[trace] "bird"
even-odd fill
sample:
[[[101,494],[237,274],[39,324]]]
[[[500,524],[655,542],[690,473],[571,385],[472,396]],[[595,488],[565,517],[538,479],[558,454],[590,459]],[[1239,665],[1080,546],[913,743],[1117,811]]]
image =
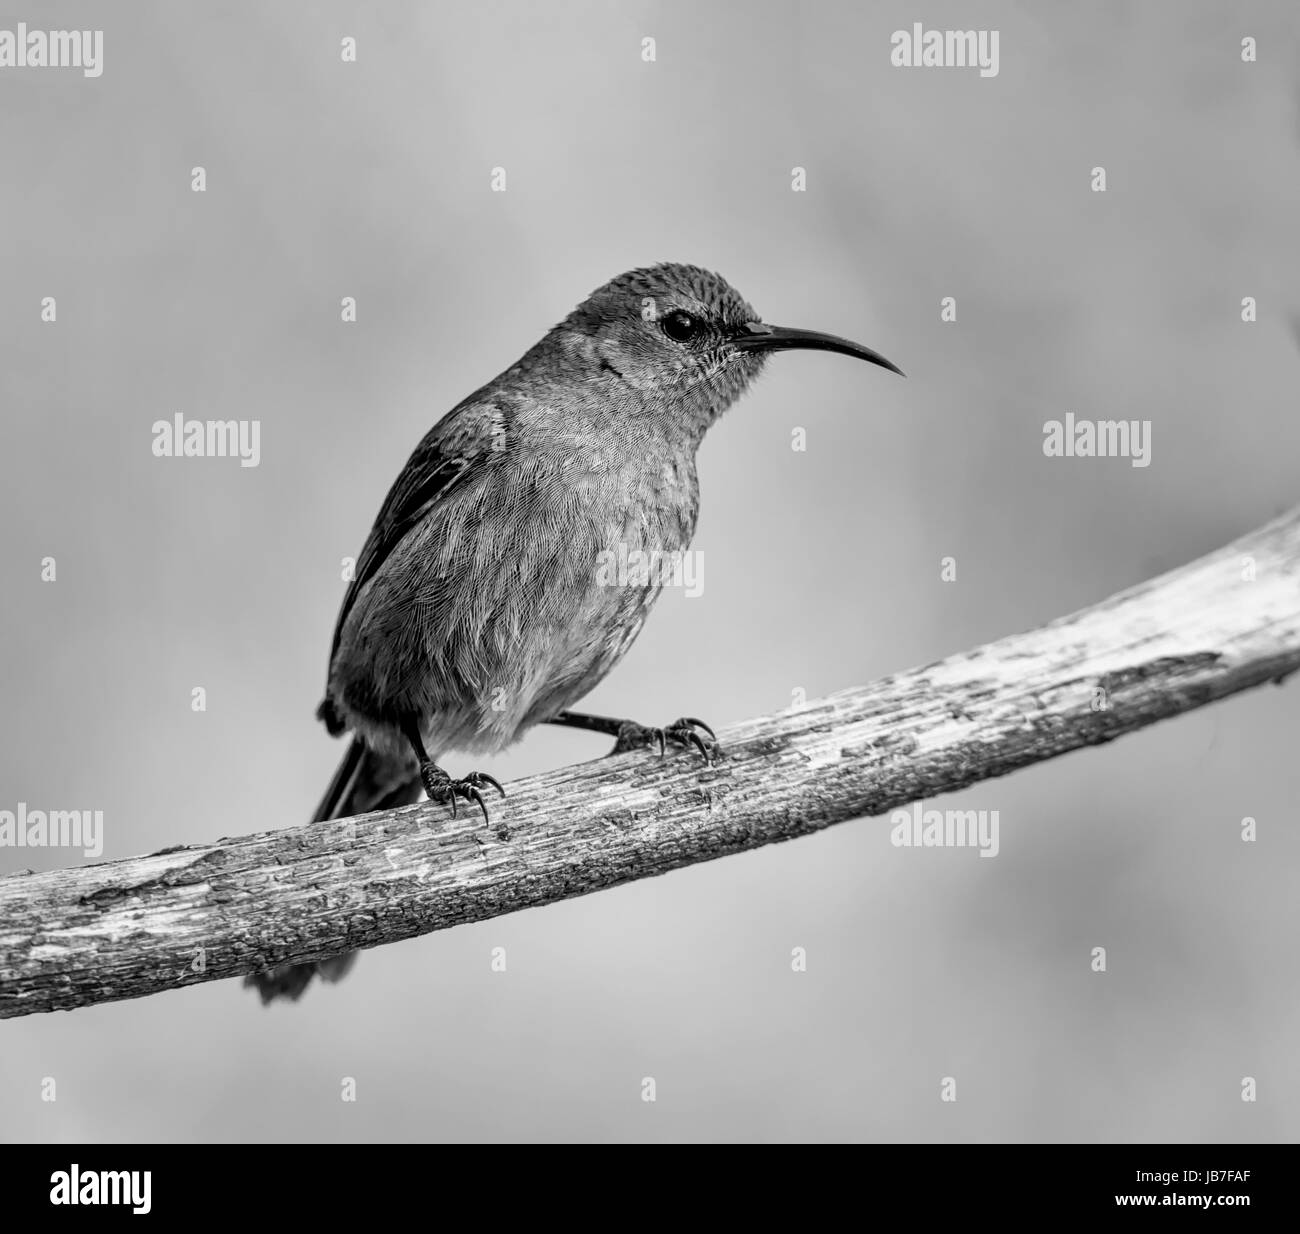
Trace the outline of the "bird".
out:
[[[877,351],[834,335],[767,324],[724,278],[696,265],[665,263],[625,271],[598,288],[502,373],[457,404],[422,439],[391,486],[358,557],[335,623],[325,693],[316,714],[331,736],[351,735],[350,744],[313,817],[317,822],[412,804],[423,792],[455,813],[459,799],[489,814],[483,791],[505,793],[493,776],[475,770],[454,778],[439,763],[448,751],[477,756],[502,751],[542,722],[614,736],[616,752],[673,745],[710,757],[717,747],[713,729],[691,716],[658,727],[569,709],[609,673],[636,639],[664,581],[662,572],[637,572],[612,582],[597,566],[614,552],[673,555],[690,548],[700,504],[695,455],[708,429],[745,392],[774,353],[800,349],[838,353],[903,374]],[[352,968],[356,952],[322,961],[274,966],[246,977],[265,1003],[299,998],[314,976],[336,982]]]

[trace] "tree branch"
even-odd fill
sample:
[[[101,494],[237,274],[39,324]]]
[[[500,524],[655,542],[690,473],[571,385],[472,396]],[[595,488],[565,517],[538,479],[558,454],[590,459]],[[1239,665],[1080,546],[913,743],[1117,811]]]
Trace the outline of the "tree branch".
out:
[[[1220,551],[1044,627],[777,714],[737,724],[719,734],[724,753],[710,768],[692,753],[608,757],[515,782],[493,817],[511,828],[502,842],[466,809],[452,822],[445,807],[431,804],[241,837],[90,866],[0,879],[0,1017],[93,1005],[373,946],[572,897],[819,830],[837,822],[878,814],[1118,736],[1295,671],[1300,665],[1300,513],[1299,508]]]

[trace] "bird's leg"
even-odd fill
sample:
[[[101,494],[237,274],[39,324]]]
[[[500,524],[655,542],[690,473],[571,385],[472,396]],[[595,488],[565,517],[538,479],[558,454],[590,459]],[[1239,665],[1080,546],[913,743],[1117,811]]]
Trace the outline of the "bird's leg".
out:
[[[710,726],[696,718],[684,717],[663,728],[644,726],[634,721],[563,711],[546,722],[557,725],[572,727],[617,737],[613,754],[657,746],[661,757],[669,741],[684,748],[696,748],[710,764],[718,748],[716,736]],[[697,728],[708,735],[707,740],[701,737]]]
[[[454,779],[428,756],[417,723],[408,719],[401,727],[416,756],[423,785],[430,799],[439,803],[450,802],[453,819],[457,816],[457,797],[475,801],[480,807],[486,824],[490,824],[487,806],[479,789],[491,785],[505,798],[505,791],[495,778],[484,772],[471,772],[461,779]],[[498,838],[508,839],[508,832],[503,826],[498,829]]]

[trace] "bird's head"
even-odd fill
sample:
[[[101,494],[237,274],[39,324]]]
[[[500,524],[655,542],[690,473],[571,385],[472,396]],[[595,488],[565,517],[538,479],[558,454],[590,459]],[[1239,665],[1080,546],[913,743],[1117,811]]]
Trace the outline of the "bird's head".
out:
[[[812,331],[766,325],[736,290],[717,274],[692,265],[664,264],[623,273],[596,290],[550,333],[570,363],[578,366],[588,381],[633,388],[644,400],[698,423],[702,432],[741,394],[773,351],[811,349],[836,352],[902,372],[873,350],[841,338]]]

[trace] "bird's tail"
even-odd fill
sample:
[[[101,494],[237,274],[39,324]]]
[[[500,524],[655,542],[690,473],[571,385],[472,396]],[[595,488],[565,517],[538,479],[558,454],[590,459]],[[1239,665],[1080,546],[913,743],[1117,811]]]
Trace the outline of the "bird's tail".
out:
[[[355,736],[314,814],[313,822],[349,817],[370,811],[395,808],[415,802],[423,791],[420,775],[411,763],[376,753]],[[342,979],[355,963],[357,953],[353,952],[315,963],[287,965],[247,976],[244,985],[257,988],[264,1005],[280,998],[297,1001],[316,974],[329,983]]]

